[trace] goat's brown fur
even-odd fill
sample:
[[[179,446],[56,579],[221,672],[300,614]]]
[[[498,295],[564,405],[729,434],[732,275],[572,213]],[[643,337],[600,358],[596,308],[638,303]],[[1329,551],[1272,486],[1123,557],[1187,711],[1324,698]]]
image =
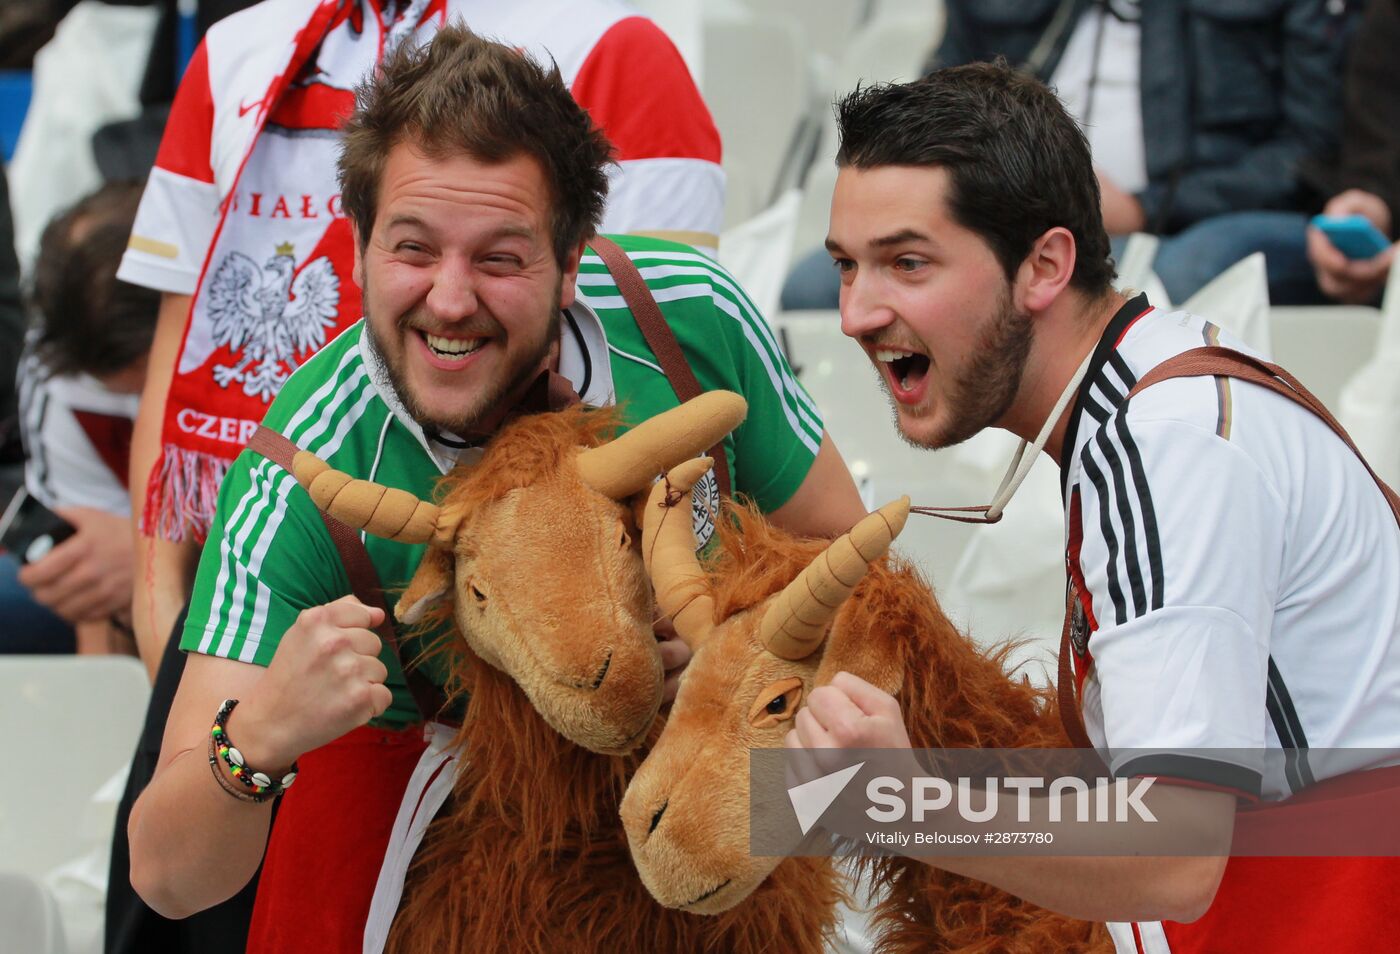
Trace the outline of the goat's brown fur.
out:
[[[559,471],[565,460],[579,449],[598,446],[612,439],[622,418],[616,408],[597,409],[580,404],[555,412],[519,416],[510,421],[490,440],[490,452],[474,464],[455,468],[438,483],[433,497],[444,506],[469,512],[514,490],[530,485]]]
[[[824,859],[796,859],[746,901],[721,917],[710,918],[662,908],[638,881],[618,815],[618,802],[640,755],[613,757],[597,755],[570,743],[544,723],[521,692],[504,674],[463,656],[465,682],[472,696],[467,717],[455,741],[465,755],[449,807],[432,825],[411,870],[387,950],[391,954],[482,954],[495,951],[593,954],[597,952],[770,952],[776,938],[790,939],[796,951],[819,951],[840,893]]]

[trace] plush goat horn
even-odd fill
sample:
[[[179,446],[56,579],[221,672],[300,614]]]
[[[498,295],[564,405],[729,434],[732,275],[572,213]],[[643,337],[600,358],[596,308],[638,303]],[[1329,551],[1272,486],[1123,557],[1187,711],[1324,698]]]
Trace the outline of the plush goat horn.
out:
[[[665,479],[654,484],[643,514],[642,549],[646,569],[653,583],[658,607],[671,618],[678,634],[693,651],[713,628],[714,603],[708,579],[695,554],[696,543],[692,527],[691,491],[694,484],[714,463],[710,457],[689,460],[670,471]]]
[[[910,499],[905,496],[868,515],[830,545],[775,598],[763,615],[758,636],[760,644],[776,655],[791,660],[806,658],[819,646],[832,619],[866,573],[871,563],[884,555],[905,524],[909,511]]]
[[[747,405],[743,398],[733,392],[712,390],[643,422],[609,443],[580,453],[577,459],[578,473],[587,485],[609,497],[620,501],[646,488],[658,476],[672,467],[709,449],[746,417]]]
[[[435,547],[451,547],[455,521],[442,520],[442,509],[405,491],[349,476],[332,468],[324,461],[307,451],[298,451],[293,459],[293,473],[298,482],[306,489],[317,507],[350,526],[380,537],[406,543],[432,543]]]

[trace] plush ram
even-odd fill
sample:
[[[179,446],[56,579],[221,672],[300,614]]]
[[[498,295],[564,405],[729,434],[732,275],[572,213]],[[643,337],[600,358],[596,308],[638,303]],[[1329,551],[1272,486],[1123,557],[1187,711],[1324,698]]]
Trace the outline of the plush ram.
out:
[[[749,842],[749,749],[780,747],[804,698],[843,669],[900,697],[914,747],[1049,748],[1066,744],[1048,694],[1006,673],[1003,654],[984,655],[948,622],[925,583],[908,564],[882,559],[908,514],[907,498],[871,514],[831,545],[792,538],[769,526],[755,511],[736,508],[722,525],[723,552],[708,570],[696,557],[689,513],[675,507],[706,468],[703,460],[684,463],[654,489],[642,517],[644,555],[660,607],[694,651],[664,730],[631,781],[621,808],[631,850],[643,883],[662,905],[719,916],[748,903],[774,881],[791,884],[790,869],[806,870],[812,859],[754,857]],[[911,859],[888,857],[864,862],[881,899],[873,916],[881,952],[1055,952],[1109,949],[1104,928],[1055,915],[985,884],[943,872]],[[808,950],[796,937],[774,936],[773,950]],[[809,915],[817,923],[829,913],[814,906]]]

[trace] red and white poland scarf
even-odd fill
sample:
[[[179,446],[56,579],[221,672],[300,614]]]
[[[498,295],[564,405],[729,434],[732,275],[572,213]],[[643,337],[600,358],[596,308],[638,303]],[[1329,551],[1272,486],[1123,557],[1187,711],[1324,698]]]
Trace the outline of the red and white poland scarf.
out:
[[[160,459],[148,480],[142,532],[172,540],[206,537],[222,478],[292,370],[361,317],[360,292],[352,280],[353,242],[350,226],[340,207],[334,157],[335,132],[354,106],[353,88],[372,61],[377,63],[422,26],[440,26],[447,13],[447,0],[321,0],[289,44],[260,100],[256,91],[244,95],[238,110],[257,109],[256,122],[233,183],[222,200],[217,227],[198,281],[164,415]],[[272,125],[278,135],[264,135]]]

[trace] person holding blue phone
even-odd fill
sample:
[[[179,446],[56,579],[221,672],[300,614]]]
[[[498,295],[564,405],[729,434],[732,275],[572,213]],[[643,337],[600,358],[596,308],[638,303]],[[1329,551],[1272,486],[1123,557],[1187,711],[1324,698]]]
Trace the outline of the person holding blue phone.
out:
[[[1348,59],[1340,159],[1330,201],[1308,228],[1308,259],[1317,278],[1317,285],[1328,298],[1348,304],[1371,304],[1378,300],[1390,271],[1396,234],[1396,210],[1400,208],[1400,102],[1393,96],[1400,78],[1393,52],[1400,40],[1400,0],[1371,0],[1357,33]]]
[[[1333,195],[1323,210],[1324,221],[1313,220],[1306,234],[1307,253],[1321,291],[1335,301],[1354,304],[1376,303],[1387,280],[1394,255],[1396,212],[1400,207],[1400,104],[1394,96],[1400,77],[1393,51],[1400,42],[1400,0],[1371,0],[1353,44],[1346,79],[1342,150]],[[1350,226],[1334,224],[1346,218],[1352,222]],[[1372,230],[1368,244],[1366,226]]]

